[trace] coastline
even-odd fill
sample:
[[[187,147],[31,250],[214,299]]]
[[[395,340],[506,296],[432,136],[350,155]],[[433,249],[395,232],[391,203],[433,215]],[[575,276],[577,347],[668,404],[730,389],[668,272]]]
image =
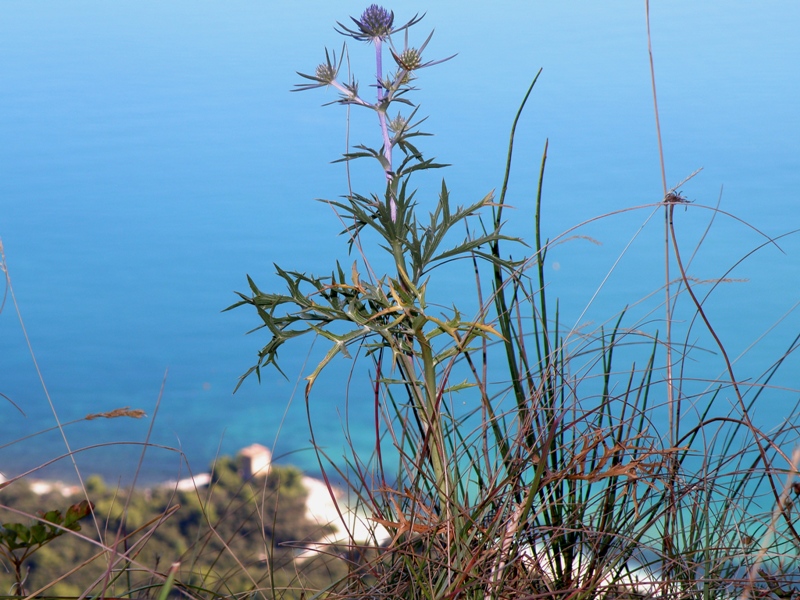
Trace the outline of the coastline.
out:
[[[288,468],[295,468],[301,475],[301,484],[307,493],[305,500],[305,519],[326,533],[300,547],[294,560],[302,562],[309,559],[321,552],[329,552],[331,547],[350,547],[354,546],[371,547],[384,545],[391,540],[391,536],[385,527],[375,522],[363,507],[357,507],[349,501],[344,488],[334,484],[330,487],[325,481],[305,473],[291,465],[279,465]],[[238,450],[234,460],[243,481],[266,477],[272,470],[273,465],[271,449],[256,443]],[[59,479],[50,479],[25,477],[14,481],[27,484],[29,490],[37,496],[59,494],[65,498],[75,498],[83,495],[83,489],[80,484]],[[212,483],[212,472],[202,472],[180,479],[172,479],[145,485],[136,485],[137,489],[146,492],[155,489],[169,489],[181,492],[199,491],[208,488]],[[0,486],[9,480],[0,474]],[[88,481],[92,476],[86,476],[83,483]]]
[[[347,500],[344,490],[339,487],[330,487],[322,480],[303,473],[302,484],[307,491],[305,503],[305,517],[308,521],[331,531],[304,546],[294,560],[303,562],[332,546],[382,546],[392,539],[387,529],[376,523],[362,510],[355,510]],[[59,480],[30,479],[25,481],[31,492],[38,496],[56,493],[66,498],[72,498],[81,494],[81,486]],[[148,486],[141,489],[166,488],[187,492],[208,488],[211,482],[211,473],[200,473],[191,477],[179,480],[169,480],[153,486]],[[5,477],[0,476],[0,484],[6,481]]]

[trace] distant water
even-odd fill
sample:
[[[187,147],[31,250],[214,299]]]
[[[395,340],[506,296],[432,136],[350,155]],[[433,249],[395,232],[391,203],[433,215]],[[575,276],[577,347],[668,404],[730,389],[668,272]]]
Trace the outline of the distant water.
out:
[[[349,263],[336,219],[316,198],[334,198],[347,191],[343,168],[329,163],[345,149],[345,110],[319,106],[334,99],[332,92],[289,94],[299,71],[311,72],[324,56],[323,47],[341,48],[332,25],[362,11],[365,3],[312,1],[277,6],[246,0],[224,3],[86,0],[74,2],[6,0],[0,9],[0,231],[21,316],[58,416],[64,422],[125,406],[145,409],[148,419],[92,420],[65,429],[72,449],[101,444],[76,456],[82,470],[130,480],[150,427],[152,443],[183,450],[193,471],[203,471],[218,452],[230,453],[255,441],[273,447],[282,460],[315,472],[302,393],[308,344],[288,345],[279,358],[288,380],[269,370],[259,386],[254,377],[232,396],[238,376],[251,366],[266,336],[244,334],[258,323],[246,309],[222,313],[246,287],[245,273],[267,290],[278,285],[272,265],[323,274],[330,272],[335,256]],[[395,7],[398,21],[428,11],[416,38],[435,26],[430,58],[459,54],[451,61],[421,73],[417,99],[435,137],[423,140],[422,149],[453,167],[419,180],[421,200],[438,192],[439,178],[445,176],[457,202],[469,202],[500,186],[510,122],[529,81],[541,66],[544,70],[518,132],[508,232],[529,237],[536,175],[545,138],[550,141],[544,203],[546,235],[551,238],[578,222],[606,212],[659,200],[661,187],[652,110],[643,3],[617,2],[512,2],[489,9],[484,2],[405,2]],[[773,237],[800,228],[797,206],[800,187],[800,73],[799,4],[787,0],[758,5],[741,0],[703,6],[683,1],[652,4],[653,40],[668,179],[674,185],[701,166],[705,169],[681,189],[696,204],[714,205],[722,191],[722,208]],[[581,314],[617,257],[651,212],[643,209],[580,230],[604,245],[574,240],[550,252],[552,292],[561,296],[564,322],[601,321],[662,285],[662,218],[659,214],[641,233],[586,313]],[[723,286],[706,306],[735,357],[800,301],[800,243],[794,234],[753,255],[727,276],[750,281]],[[0,392],[14,402],[0,402],[0,471],[14,475],[66,452],[59,433],[11,443],[55,424],[9,296],[0,315]],[[342,359],[319,383],[310,401],[317,440],[334,459],[342,454],[344,420],[355,447],[367,451],[374,442],[372,403],[364,363],[345,394],[352,363]],[[701,280],[719,276],[764,239],[733,219],[718,217],[690,271]],[[800,331],[796,310],[740,362],[740,377],[757,377]],[[187,473],[174,451],[150,449],[142,469],[143,480],[168,479]],[[689,255],[712,213],[694,208],[676,215]],[[352,143],[378,144],[371,115],[352,110]],[[794,391],[776,391],[763,397],[775,419],[797,399]],[[351,43],[352,63],[366,89],[371,49]],[[439,299],[448,305],[447,290],[470,290],[462,272],[444,272]],[[381,184],[379,172],[357,169],[356,189],[368,192]],[[796,359],[776,384],[799,389]],[[40,475],[69,477],[70,467],[64,459]],[[319,342],[308,360],[325,350]]]

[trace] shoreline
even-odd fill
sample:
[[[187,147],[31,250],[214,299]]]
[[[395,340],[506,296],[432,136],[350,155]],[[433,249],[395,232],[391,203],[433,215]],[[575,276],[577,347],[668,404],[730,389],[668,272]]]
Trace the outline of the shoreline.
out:
[[[325,552],[332,546],[381,546],[391,540],[391,536],[384,526],[376,523],[362,510],[354,510],[347,500],[344,489],[338,486],[330,487],[322,480],[303,473],[301,482],[307,493],[305,504],[305,518],[321,528],[331,528],[332,531],[305,545],[294,559],[298,561],[308,560],[320,552]],[[17,481],[26,481],[31,492],[38,496],[55,493],[67,498],[81,495],[82,489],[80,485],[57,480],[24,478]],[[151,486],[137,488],[145,490],[157,487],[174,489],[178,491],[190,492],[207,488],[211,482],[211,473],[200,473],[182,480],[170,480]],[[7,479],[0,475],[0,484],[5,483]]]
[[[218,455],[211,464],[196,472],[184,465],[174,470],[168,468],[144,469],[133,475],[100,469],[94,470],[81,469],[80,478],[72,466],[49,464],[34,468],[22,468],[11,476],[0,470],[0,486],[10,481],[26,480],[36,491],[37,495],[42,495],[55,490],[66,496],[73,490],[81,491],[80,481],[85,482],[94,477],[99,477],[108,485],[115,485],[122,489],[130,489],[143,490],[166,487],[176,487],[180,492],[207,486],[210,482],[210,473],[216,461],[231,458],[238,462],[244,480],[262,472],[269,472],[271,466],[296,469],[305,477],[313,478],[321,481],[325,477],[320,473],[306,470],[298,464],[273,459],[272,450],[260,444],[253,443],[232,453]],[[329,475],[328,479],[336,487],[343,487],[344,482]]]
[[[320,478],[312,476],[293,465],[280,465],[273,466],[297,469],[301,475],[301,484],[307,493],[305,501],[305,520],[329,531],[305,546],[296,557],[296,560],[303,561],[333,546],[380,546],[392,539],[386,528],[372,520],[370,514],[361,507],[354,508],[348,500],[345,487],[334,482],[331,486]],[[270,474],[273,465],[271,450],[259,444],[253,444],[239,450],[234,459],[238,465],[239,474],[244,482]],[[15,482],[25,482],[32,493],[40,497],[49,494],[59,494],[66,499],[84,495],[81,484],[57,478],[36,478],[25,476],[18,479],[11,478]],[[212,483],[212,472],[200,472],[184,478],[136,485],[134,489],[145,492],[157,488],[189,493],[208,488]],[[10,480],[0,473],[0,484],[5,484]],[[82,477],[84,483],[96,475]]]

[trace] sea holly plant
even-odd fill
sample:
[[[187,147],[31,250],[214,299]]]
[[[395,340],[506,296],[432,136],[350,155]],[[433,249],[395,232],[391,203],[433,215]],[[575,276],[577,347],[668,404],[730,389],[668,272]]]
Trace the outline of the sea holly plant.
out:
[[[429,306],[426,296],[432,270],[449,261],[479,257],[505,269],[514,265],[491,254],[490,245],[504,239],[499,225],[488,231],[471,229],[484,208],[494,206],[491,192],[466,206],[452,206],[447,186],[443,181],[434,207],[424,217],[410,180],[413,173],[445,166],[423,156],[415,139],[428,134],[419,130],[418,108],[409,97],[419,71],[444,61],[422,59],[432,33],[417,47],[409,46],[409,30],[422,19],[416,16],[401,26],[394,26],[394,13],[373,4],[349,27],[339,23],[338,33],[374,45],[376,72],[371,86],[375,91],[374,101],[362,97],[357,80],[339,80],[346,45],[338,56],[326,50],[326,57],[312,75],[300,73],[309,82],[296,86],[297,91],[331,86],[340,94],[336,103],[364,108],[377,114],[380,145],[374,148],[364,144],[342,156],[342,162],[369,157],[378,162],[386,183],[382,192],[367,195],[351,192],[341,200],[328,201],[345,224],[349,247],[360,246],[360,235],[365,228],[378,234],[381,252],[389,252],[394,272],[375,277],[367,256],[347,269],[337,263],[329,276],[320,277],[276,267],[277,273],[287,284],[284,293],[263,292],[249,276],[250,293],[240,293],[241,300],[229,308],[245,305],[254,306],[271,338],[259,352],[258,361],[241,379],[254,372],[260,380],[262,367],[278,364],[278,351],[286,341],[304,334],[318,335],[331,343],[328,353],[308,377],[307,394],[321,371],[339,354],[349,357],[349,347],[365,345],[376,358],[388,350],[392,365],[409,396],[416,423],[429,444],[426,452],[436,477],[436,493],[442,498],[454,484],[446,466],[448,459],[442,432],[440,403],[447,388],[447,362],[481,338],[500,336],[481,316],[467,320],[455,306],[448,311]],[[395,66],[384,72],[384,60],[387,47]],[[392,39],[400,32],[404,32],[402,49]]]
[[[562,597],[566,598],[697,597],[711,598],[728,589],[743,566],[753,566],[754,540],[777,529],[758,517],[758,489],[773,497],[778,486],[760,443],[735,449],[744,432],[752,430],[748,416],[731,413],[718,418],[730,381],[712,378],[700,400],[667,368],[664,382],[658,360],[664,344],[687,357],[696,350],[639,322],[627,327],[625,310],[599,327],[565,328],[558,302],[550,303],[544,265],[548,249],[576,238],[581,224],[548,241],[541,232],[542,189],[547,153],[546,141],[536,190],[531,257],[512,261],[502,228],[516,124],[539,76],[535,76],[513,122],[503,180],[497,199],[489,193],[464,206],[454,206],[444,181],[433,201],[414,187],[416,174],[445,166],[424,156],[417,143],[424,135],[413,93],[420,70],[441,62],[424,57],[431,35],[416,47],[409,44],[418,16],[398,27],[392,12],[373,4],[351,25],[339,24],[338,33],[375,47],[375,69],[364,94],[355,78],[341,79],[348,46],[337,53],[325,50],[325,60],[295,90],[333,88],[340,104],[377,115],[377,143],[357,145],[340,160],[372,159],[379,164],[378,193],[348,192],[343,198],[325,201],[343,224],[347,247],[357,255],[351,266],[335,263],[325,277],[275,266],[284,289],[265,292],[248,276],[249,288],[232,307],[253,306],[268,337],[254,366],[241,379],[278,364],[279,350],[291,339],[308,334],[328,341],[327,353],[307,377],[306,402],[319,375],[336,358],[363,349],[374,361],[375,455],[363,459],[354,453],[347,459],[348,483],[370,523],[387,528],[390,542],[343,580],[343,597],[462,598]],[[464,308],[433,297],[439,267],[461,260],[475,273],[478,311],[466,318]],[[674,413],[679,427],[663,431],[664,407],[659,398],[666,385],[675,389]],[[771,434],[771,451],[797,438],[789,420]],[[399,456],[396,471],[383,468],[382,440],[389,440]],[[788,533],[772,548],[783,551],[800,538],[787,518]],[[668,209],[670,229],[675,199],[665,193],[653,206]],[[618,366],[633,351],[643,360]],[[678,259],[678,245],[672,228],[672,258]],[[681,267],[684,289],[692,285]],[[731,548],[741,548],[741,556],[731,558]],[[391,266],[376,274],[376,264]]]
[[[420,22],[421,17],[416,16],[401,26],[394,26],[394,13],[374,4],[366,9],[360,19],[351,18],[357,27],[353,29],[339,23],[337,31],[345,36],[372,44],[375,49],[376,74],[374,84],[376,99],[372,101],[361,98],[357,81],[342,82],[338,79],[346,48],[344,44],[338,60],[326,48],[326,61],[317,66],[314,75],[298,73],[301,77],[315,82],[310,84],[298,84],[294,91],[298,91],[331,86],[341,94],[338,103],[359,106],[373,110],[377,115],[380,129],[382,145],[378,150],[361,144],[356,147],[358,151],[346,154],[342,160],[350,160],[362,157],[373,157],[379,162],[387,182],[386,201],[392,223],[398,220],[398,185],[414,170],[435,168],[443,166],[423,159],[421,154],[411,141],[415,137],[427,135],[416,129],[421,121],[414,122],[416,109],[406,116],[399,113],[393,118],[388,115],[393,104],[399,104],[414,108],[414,104],[405,96],[413,90],[412,84],[418,71],[450,59],[423,62],[422,54],[432,37],[432,32],[418,48],[408,46],[408,29]],[[384,74],[383,59],[385,42],[389,44],[389,49],[396,67]],[[405,33],[403,50],[394,48],[391,37],[401,32]],[[400,165],[393,165],[393,151],[396,146],[405,154]]]

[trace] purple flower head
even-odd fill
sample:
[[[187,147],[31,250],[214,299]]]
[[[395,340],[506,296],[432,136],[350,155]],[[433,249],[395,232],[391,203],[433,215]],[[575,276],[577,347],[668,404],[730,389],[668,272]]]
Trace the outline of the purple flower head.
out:
[[[418,22],[422,18],[416,16],[402,26],[394,27],[394,13],[376,4],[372,4],[363,11],[360,19],[350,17],[357,27],[352,29],[339,22],[337,32],[360,41],[373,42],[384,41],[393,34],[404,30]]]
[[[391,34],[394,20],[394,13],[385,9],[375,4],[371,4],[363,13],[360,20],[352,19],[366,38],[372,39],[379,38],[383,40]]]

